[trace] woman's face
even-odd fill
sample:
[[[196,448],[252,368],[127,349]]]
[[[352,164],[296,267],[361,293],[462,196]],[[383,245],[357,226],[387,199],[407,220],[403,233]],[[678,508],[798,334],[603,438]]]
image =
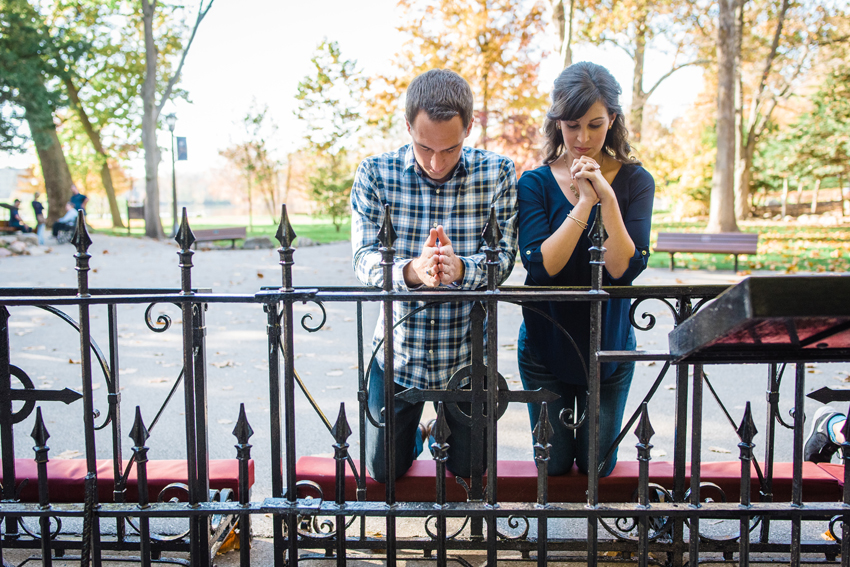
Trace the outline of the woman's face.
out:
[[[587,156],[597,161],[604,144],[607,133],[617,114],[609,114],[605,105],[600,101],[596,101],[579,120],[560,120],[559,122],[567,152],[572,159],[578,159],[583,156]]]

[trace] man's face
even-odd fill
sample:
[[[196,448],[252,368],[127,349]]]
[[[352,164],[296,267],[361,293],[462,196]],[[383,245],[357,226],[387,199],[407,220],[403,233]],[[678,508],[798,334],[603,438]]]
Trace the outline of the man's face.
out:
[[[467,128],[464,127],[460,116],[455,116],[446,121],[434,121],[430,119],[425,111],[420,111],[413,123],[407,122],[407,127],[413,141],[413,151],[416,160],[428,178],[437,183],[446,182],[451,175],[460,158],[464,138],[469,136],[472,126],[472,120]]]

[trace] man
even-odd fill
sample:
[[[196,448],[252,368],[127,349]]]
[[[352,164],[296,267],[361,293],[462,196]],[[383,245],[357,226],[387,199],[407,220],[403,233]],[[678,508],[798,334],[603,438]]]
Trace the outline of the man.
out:
[[[17,230],[27,233],[32,232],[32,229],[24,223],[19,214],[19,208],[22,202],[18,199],[15,199],[10,210],[9,226]]]
[[[86,195],[82,194],[74,183],[71,183],[71,189],[72,195],[69,202],[75,210],[83,209],[84,210],[89,199],[88,199]]]
[[[378,234],[384,218],[384,205],[389,205],[392,223],[397,234],[392,287],[399,291],[446,286],[469,290],[487,285],[483,233],[492,203],[503,235],[497,278],[502,283],[510,273],[516,256],[516,174],[511,160],[484,150],[462,147],[472,129],[473,96],[467,81],[449,70],[431,70],[414,79],[407,90],[405,120],[412,142],[395,151],[367,158],[358,168],[351,194],[353,263],[358,279],[366,285],[383,286],[383,273]],[[412,387],[423,389],[445,388],[453,373],[470,363],[471,302],[434,304],[408,318],[394,330],[394,374],[396,392]],[[396,399],[395,477],[403,475],[419,454],[427,433],[419,423],[424,404],[412,404]],[[448,467],[456,475],[469,476],[470,427],[447,414],[450,429]],[[367,470],[378,482],[386,482],[383,428],[377,428],[367,421]],[[383,422],[384,360],[379,352],[370,370],[368,403],[372,417]],[[393,320],[398,321],[423,305],[419,302],[396,302]],[[384,336],[381,314],[374,336],[373,349]]]
[[[45,235],[46,223],[44,215],[44,205],[39,201],[40,193],[36,191],[33,196],[32,207],[35,215],[37,226],[36,231],[39,245],[45,245]]]

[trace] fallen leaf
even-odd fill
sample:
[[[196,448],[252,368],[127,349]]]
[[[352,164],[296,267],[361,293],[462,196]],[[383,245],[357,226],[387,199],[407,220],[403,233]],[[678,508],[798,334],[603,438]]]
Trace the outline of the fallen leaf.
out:
[[[69,358],[68,363],[71,364],[81,364],[81,362],[80,360],[76,360],[72,359]]]
[[[717,453],[726,454],[731,454],[731,451],[724,448],[712,446],[710,448],[709,446],[709,451]]]
[[[167,383],[169,380],[166,378],[153,378],[155,379],[151,379],[147,382],[152,383]]]
[[[22,350],[32,351],[33,350],[44,350],[47,348],[43,345],[34,345],[36,346],[31,346],[23,347]]]
[[[226,386],[224,386],[220,389],[225,390],[233,390],[234,388],[234,386],[230,385]]]
[[[229,419],[221,419],[217,420],[217,423],[225,425],[234,423],[233,422],[233,421]]]
[[[130,338],[135,336],[135,333],[129,332],[125,333],[119,333],[118,336],[120,338]]]
[[[355,319],[351,317],[346,317],[342,320],[345,322],[351,322],[355,321]]]
[[[342,388],[342,386],[338,386],[338,385],[336,386],[327,386],[326,390],[337,390]]]
[[[665,384],[665,389],[670,390],[674,390],[676,389],[676,385],[674,384]]]
[[[135,368],[128,368],[124,369],[119,369],[120,374],[131,374],[135,373],[139,370]]]
[[[107,254],[110,252],[106,249],[104,249],[102,253],[103,254]]]
[[[517,344],[515,343],[508,343],[510,344],[505,344],[501,345],[503,349],[508,350],[517,350]]]
[[[640,363],[644,366],[650,367],[656,365],[656,361],[643,361]]]
[[[212,365],[218,368],[233,367],[237,366],[234,362],[230,360],[226,360],[226,361],[217,362],[213,362]]]
[[[662,449],[652,449],[650,454],[654,457],[663,457],[667,455],[666,451]]]
[[[77,458],[83,456],[81,452],[77,450],[70,450],[70,449],[56,455],[51,455],[52,458],[57,459],[72,459]]]
[[[260,272],[257,272],[257,278],[261,279],[264,278],[264,274]]]
[[[326,373],[327,376],[336,377],[344,375],[342,370],[333,370]]]

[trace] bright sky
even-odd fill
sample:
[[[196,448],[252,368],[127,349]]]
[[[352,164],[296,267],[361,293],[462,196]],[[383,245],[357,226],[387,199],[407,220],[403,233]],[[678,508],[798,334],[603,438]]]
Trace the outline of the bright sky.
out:
[[[166,106],[165,113],[176,112],[178,119],[174,135],[187,137],[189,160],[178,164],[178,174],[200,172],[224,164],[218,152],[240,137],[240,121],[255,99],[261,105],[268,103],[271,115],[279,127],[278,142],[281,154],[299,146],[302,126],[293,114],[297,84],[310,70],[310,60],[316,47],[325,37],[338,42],[345,57],[356,60],[365,73],[387,71],[392,56],[404,41],[395,28],[399,18],[395,0],[314,0],[310,2],[282,2],[278,0],[217,0],[200,27],[184,68],[182,87],[188,90],[192,104],[181,101]],[[668,122],[685,111],[701,89],[701,70],[687,68],[678,72],[658,89],[649,102],[662,107],[662,120]],[[592,60],[609,68],[623,87],[623,106],[627,108],[631,98],[631,61],[617,48],[601,49],[579,46],[573,60]],[[654,52],[647,61],[645,85],[650,85],[671,66],[669,58]],[[0,166],[22,167],[36,161],[35,153],[22,156],[11,156],[0,153]],[[542,78],[544,87],[550,86],[560,70],[556,55],[544,64]],[[553,53],[557,48],[557,32],[554,28],[540,40]],[[159,136],[162,147],[171,148],[167,128],[164,124]],[[129,164],[135,178],[143,176],[143,164],[140,158],[137,163]],[[169,158],[165,155],[162,167],[168,167]]]

